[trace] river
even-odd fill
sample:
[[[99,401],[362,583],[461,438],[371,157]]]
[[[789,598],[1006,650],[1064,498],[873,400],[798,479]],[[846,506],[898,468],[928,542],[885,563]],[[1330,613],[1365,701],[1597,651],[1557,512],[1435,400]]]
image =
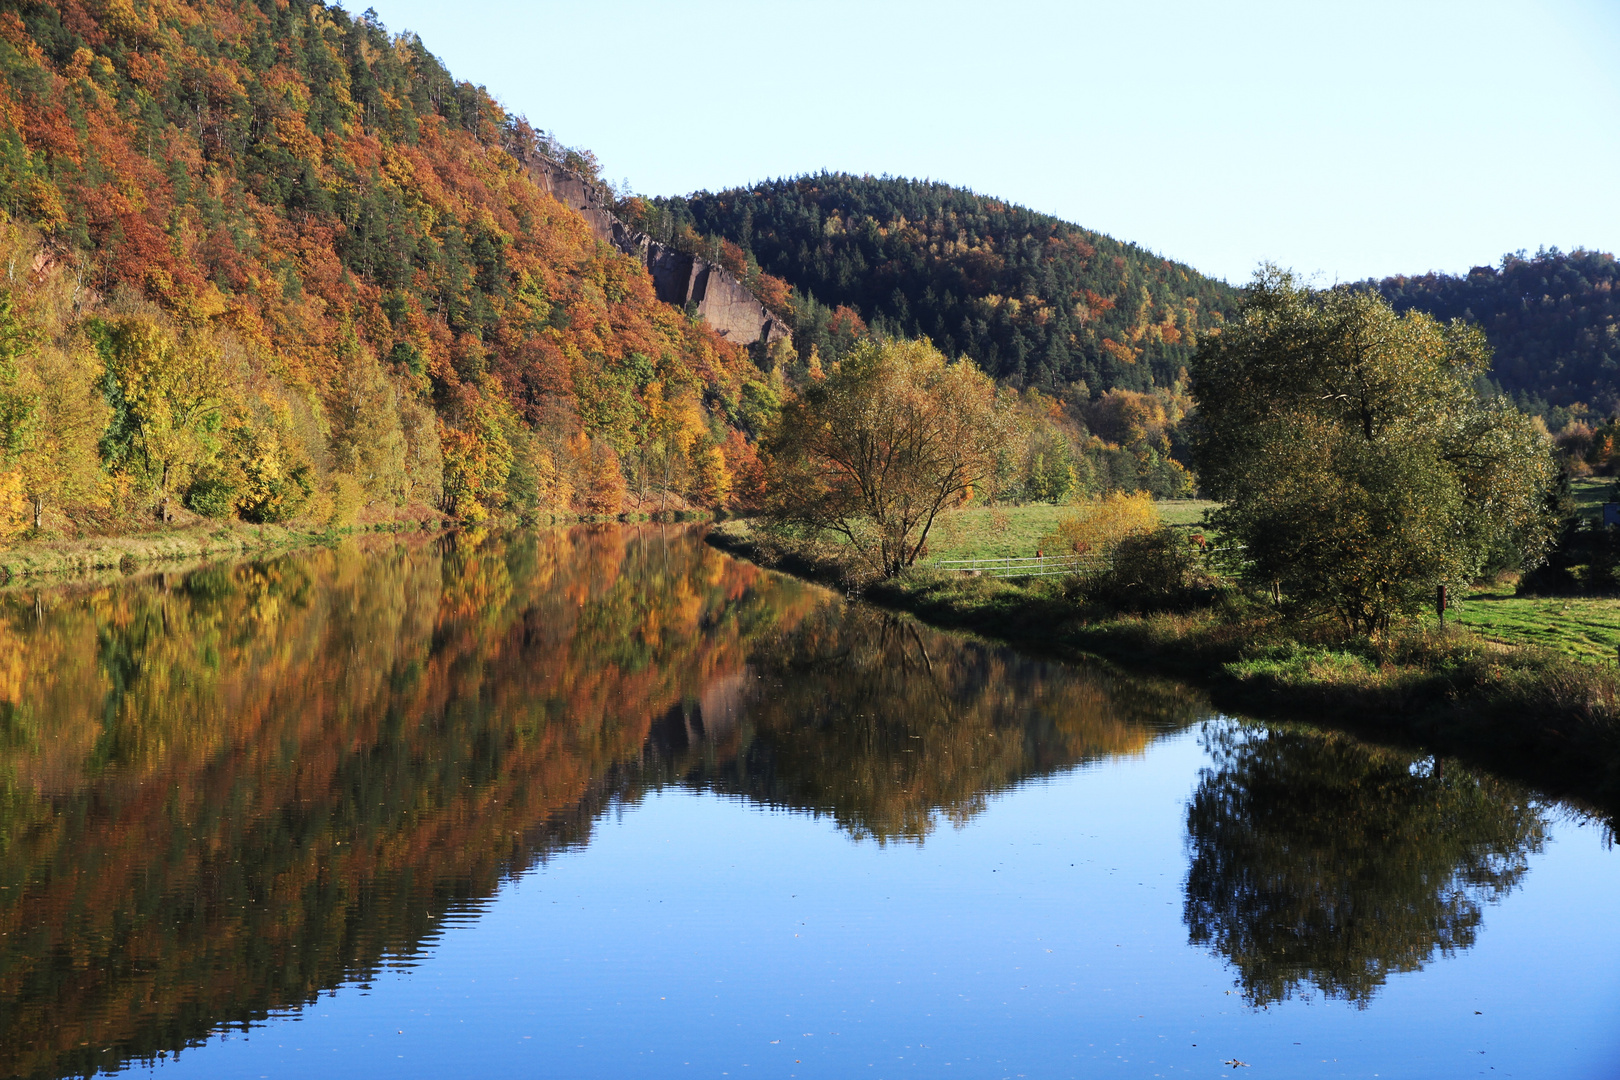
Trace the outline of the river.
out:
[[[506,534],[379,538],[271,559],[0,594],[0,1075],[51,1078],[119,1072],[166,1077],[1172,1077],[1608,1077],[1620,1073],[1620,863],[1605,825],[1511,781],[1301,725],[1264,725],[1218,715],[1196,691],[1097,665],[1057,663],[929,628],[718,553],[689,528],[601,526]]]

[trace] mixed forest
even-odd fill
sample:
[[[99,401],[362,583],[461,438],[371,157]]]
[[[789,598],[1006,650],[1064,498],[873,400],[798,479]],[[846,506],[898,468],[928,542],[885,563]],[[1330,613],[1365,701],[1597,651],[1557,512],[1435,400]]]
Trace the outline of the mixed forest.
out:
[[[1579,249],[1565,254],[1555,248],[1530,255],[1521,252],[1504,256],[1497,267],[1477,266],[1461,277],[1443,274],[1387,278],[1373,285],[1400,311],[1418,309],[1443,320],[1460,319],[1480,325],[1494,349],[1494,361],[1486,390],[1504,392],[1525,412],[1543,417],[1572,475],[1614,474],[1620,467],[1615,438],[1620,435],[1620,265],[1613,254]]]
[[[1061,501],[1083,491],[1191,495],[1188,363],[1237,310],[1239,290],[1144,249],[1004,201],[935,182],[827,173],[684,197],[648,198],[602,184],[590,153],[565,147],[471,83],[455,79],[418,38],[315,0],[196,0],[162,5],[70,1],[14,6],[0,19],[0,541],[131,532],[167,522],[297,523],[317,530],[368,521],[749,510],[763,505],[769,436],[787,404],[871,339],[927,339],[949,359],[967,358],[992,378],[1011,415],[996,466],[972,497],[991,502]],[[1550,252],[1505,258],[1500,268],[1370,283],[1397,307],[1480,322],[1497,355],[1483,389],[1504,388],[1524,410],[1543,415],[1575,471],[1613,471],[1620,353],[1612,255]],[[728,268],[793,329],[790,340],[744,345],[712,332],[693,311],[659,302],[645,267],[601,240],[578,213],[550,196],[537,162],[577,172],[633,230]]]
[[[1032,210],[939,182],[825,173],[710,194],[638,202],[629,213],[655,238],[717,238],[738,247],[743,257],[792,286],[796,349],[836,352],[841,333],[856,320],[890,337],[926,337],[950,356],[969,356],[997,380],[1058,393],[1082,383],[1082,393],[1116,388],[1141,392],[1173,384],[1203,335],[1218,326],[1235,305],[1236,289],[1153,253]]]
[[[656,298],[643,268],[596,241],[579,216],[545,194],[522,164],[536,155],[578,160],[469,83],[456,81],[413,35],[390,36],[374,18],[307,0],[83,5],[72,0],[0,12],[0,265],[0,519],[7,530],[118,529],[177,515],[323,523],[410,512],[476,519],[493,512],[547,509],[616,514],[649,501],[655,476],[664,502],[720,504],[750,452],[736,422],[746,381],[758,374],[744,352]]]

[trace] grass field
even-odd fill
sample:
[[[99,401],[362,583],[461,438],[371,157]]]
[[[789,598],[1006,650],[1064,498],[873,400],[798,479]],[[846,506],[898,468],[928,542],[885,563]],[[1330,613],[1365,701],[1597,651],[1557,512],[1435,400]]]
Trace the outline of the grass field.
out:
[[[1451,617],[1488,640],[1508,645],[1538,645],[1584,661],[1615,662],[1620,653],[1620,599],[1576,598],[1520,598],[1513,595],[1512,585],[1475,591]],[[1012,507],[975,507],[952,514],[936,526],[929,543],[929,560],[1031,556],[1070,510],[1064,506],[1031,505]],[[1159,501],[1159,513],[1168,525],[1194,526],[1215,503],[1201,500]],[[1571,486],[1581,513],[1596,517],[1607,499],[1613,480],[1578,480]]]
[[[1620,649],[1620,598],[1518,598],[1505,591],[1480,591],[1467,598],[1454,618],[1488,640],[1510,645],[1539,645],[1585,661],[1614,662]]]
[[[1607,502],[1615,486],[1615,481],[1612,477],[1572,479],[1570,483],[1570,492],[1580,516],[1596,520],[1601,519],[1601,505]]]
[[[1537,645],[1586,661],[1615,662],[1620,653],[1620,599],[1576,597],[1516,597],[1510,586],[1479,589],[1470,595],[1454,618],[1490,641],[1508,645]],[[1615,481],[1611,478],[1586,478],[1571,480],[1571,492],[1579,515],[1596,520],[1601,516],[1601,505],[1609,500]]]
[[[996,558],[1032,556],[1046,538],[1055,532],[1058,522],[1072,512],[1069,507],[1044,504],[1007,507],[973,507],[950,514],[937,524],[929,539],[929,559]],[[1197,525],[1205,510],[1217,504],[1202,500],[1166,500],[1156,503],[1163,521],[1171,525]]]

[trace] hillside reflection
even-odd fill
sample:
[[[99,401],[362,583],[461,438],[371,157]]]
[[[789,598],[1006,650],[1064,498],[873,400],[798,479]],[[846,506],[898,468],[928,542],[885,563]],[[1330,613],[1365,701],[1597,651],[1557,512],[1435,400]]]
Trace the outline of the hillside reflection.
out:
[[[1184,727],[1203,715],[1195,702],[1170,688],[1120,677],[1103,669],[1080,671],[931,632],[915,623],[867,606],[828,605],[754,643],[748,669],[711,687],[697,708],[669,718],[652,732],[672,777],[685,784],[740,795],[766,804],[828,814],[853,835],[886,840],[922,840],[941,817],[961,825],[984,806],[986,797],[1026,779],[1110,755],[1140,753],[1157,734]]]
[[[1522,789],[1480,774],[1364,744],[1342,735],[1292,728],[1258,730],[1219,725],[1204,733],[1215,766],[1204,770],[1186,816],[1190,860],[1184,914],[1192,943],[1209,947],[1234,965],[1243,996],[1255,1007],[1314,991],[1364,1008],[1391,974],[1419,970],[1434,958],[1471,948],[1481,927],[1484,905],[1500,899],[1522,881],[1530,855],[1542,850],[1547,828],[1543,814]]]
[[[615,527],[476,539],[390,541],[97,587],[0,596],[0,1075],[86,1075],[190,1044],[225,1025],[247,1023],[420,953],[448,912],[487,899],[506,876],[563,847],[585,843],[603,808],[663,783],[691,784],[831,816],[852,835],[885,841],[922,839],[939,819],[965,821],[994,790],[1102,755],[1132,752],[1203,714],[1177,691],[1047,663],[920,629],[717,554],[691,533]]]

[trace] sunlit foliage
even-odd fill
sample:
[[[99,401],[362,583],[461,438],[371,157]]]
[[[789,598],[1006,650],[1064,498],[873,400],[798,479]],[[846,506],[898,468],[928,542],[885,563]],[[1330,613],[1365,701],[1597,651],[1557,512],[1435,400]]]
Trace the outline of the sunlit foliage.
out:
[[[894,336],[926,336],[949,355],[968,355],[995,377],[1052,391],[1079,382],[1098,392],[1116,387],[1141,391],[1172,384],[1205,333],[1218,326],[1237,298],[1230,287],[1138,247],[1036,212],[941,183],[825,172],[719,192],[652,201],[649,208],[672,234],[687,228],[737,244],[746,256],[795,288],[795,346],[803,357],[816,347],[825,362],[840,353],[837,311],[841,306],[872,328]]]
[[[1129,538],[1151,534],[1161,527],[1160,516],[1151,496],[1145,492],[1127,494],[1115,491],[1100,497],[1084,497],[1072,501],[1072,511],[1059,521],[1055,534],[1048,541],[1055,554],[1062,553],[1105,560],[1111,557],[1118,546]]]
[[[26,490],[34,528],[83,528],[90,518],[191,513],[270,520],[392,514],[414,505],[475,519],[500,510],[595,510],[713,505],[729,496],[723,459],[747,363],[743,352],[656,299],[644,269],[596,241],[581,217],[543,193],[524,164],[548,156],[594,177],[594,163],[502,111],[482,88],[454,80],[413,34],[390,36],[375,18],[312,1],[196,0],[167,5],[32,4],[0,14],[0,209],[10,222],[0,256],[11,343],[0,366],[0,435],[7,439],[0,488]],[[694,400],[700,408],[675,438],[659,419],[664,402]],[[602,462],[635,466],[648,458],[651,481],[608,483]],[[28,366],[68,376],[67,391],[42,397]],[[86,432],[101,445],[100,475],[80,467]],[[54,508],[86,511],[48,519]]]
[[[892,576],[915,563],[939,514],[966,502],[995,475],[997,453],[1010,427],[1008,412],[991,380],[969,362],[951,363],[927,342],[866,342],[845,357],[838,367],[787,403],[766,445],[770,456],[766,503],[772,522],[817,536],[836,534],[876,575]]]
[[[1474,380],[1488,368],[1490,354],[1478,330],[1460,323],[1443,325],[1416,311],[1398,317],[1379,296],[1349,287],[1313,292],[1284,272],[1267,267],[1248,289],[1242,315],[1203,343],[1191,371],[1200,417],[1195,450],[1201,485],[1209,496],[1225,502],[1211,520],[1226,535],[1242,545],[1246,572],[1259,583],[1277,582],[1293,599],[1335,612],[1353,632],[1378,633],[1395,614],[1415,611],[1440,584],[1463,585],[1492,564],[1535,566],[1552,537],[1547,505],[1555,473],[1544,435],[1506,400],[1477,394]]]

